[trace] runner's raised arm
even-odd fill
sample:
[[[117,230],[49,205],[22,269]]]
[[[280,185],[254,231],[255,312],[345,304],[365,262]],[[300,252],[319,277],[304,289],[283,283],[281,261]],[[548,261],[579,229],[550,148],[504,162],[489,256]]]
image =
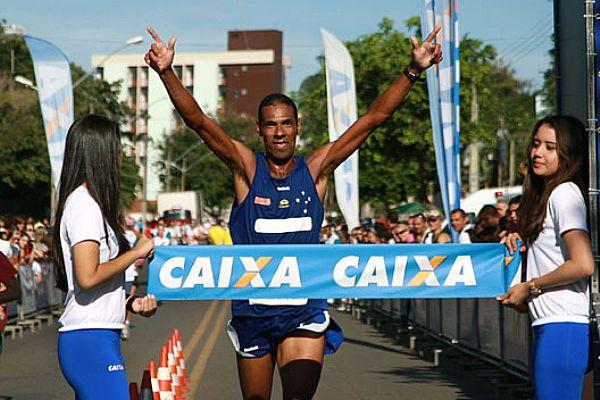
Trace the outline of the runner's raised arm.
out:
[[[252,180],[256,163],[254,154],[248,147],[228,136],[215,121],[204,113],[194,98],[185,88],[172,69],[172,65],[175,53],[174,49],[176,38],[172,37],[166,45],[152,27],[148,27],[148,32],[155,41],[145,56],[145,61],[160,77],[167,91],[172,102],[187,126],[196,132],[216,155],[228,164],[234,173],[234,181],[236,188],[236,197],[239,188],[243,192],[245,187],[249,185]]]
[[[361,116],[335,141],[329,143],[316,150],[307,160],[312,176],[316,183],[320,197],[324,197],[328,176],[361,145],[376,128],[384,124],[392,115],[407,95],[416,78],[426,69],[440,62],[443,58],[440,45],[432,42],[442,27],[437,26],[420,45],[416,37],[411,37],[412,47],[412,62],[404,71],[370,106],[367,112]]]

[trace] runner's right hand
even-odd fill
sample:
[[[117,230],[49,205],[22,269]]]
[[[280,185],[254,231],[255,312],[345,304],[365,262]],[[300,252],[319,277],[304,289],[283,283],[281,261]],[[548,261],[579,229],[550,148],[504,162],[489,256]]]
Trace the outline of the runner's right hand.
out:
[[[144,235],[140,237],[140,238],[134,248],[138,255],[137,259],[149,258],[153,256],[154,252],[154,242],[150,239]]]
[[[165,44],[152,27],[148,26],[147,31],[151,35],[155,42],[151,46],[150,50],[146,54],[144,58],[146,63],[159,74],[161,74],[170,69],[173,62],[175,52],[174,51],[174,47],[176,40],[174,36],[170,38],[168,45]]]

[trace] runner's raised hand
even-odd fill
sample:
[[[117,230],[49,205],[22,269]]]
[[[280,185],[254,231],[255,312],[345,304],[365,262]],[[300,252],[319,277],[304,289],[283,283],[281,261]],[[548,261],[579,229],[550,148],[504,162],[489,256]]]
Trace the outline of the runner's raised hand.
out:
[[[420,44],[417,38],[412,35],[411,40],[413,46],[412,53],[412,61],[411,66],[418,69],[423,70],[442,61],[443,57],[441,49],[441,45],[433,42],[436,36],[441,31],[441,25],[438,24],[434,29],[427,37],[424,42]]]
[[[147,31],[151,35],[155,42],[151,45],[150,50],[146,53],[144,58],[146,63],[159,74],[160,74],[171,68],[173,61],[175,52],[174,51],[174,46],[177,38],[174,36],[170,38],[168,45],[165,44],[152,27],[148,26]]]

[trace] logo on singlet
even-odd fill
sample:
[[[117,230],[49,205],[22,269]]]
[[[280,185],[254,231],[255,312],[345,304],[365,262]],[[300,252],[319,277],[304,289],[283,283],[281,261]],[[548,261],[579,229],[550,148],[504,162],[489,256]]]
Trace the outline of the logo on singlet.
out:
[[[286,208],[290,207],[290,203],[288,199],[282,199],[279,203],[279,208]]]
[[[290,191],[290,186],[278,186],[277,188],[276,186],[277,191]]]
[[[120,371],[124,370],[124,366],[120,364],[113,364],[108,366],[108,370],[109,372]]]
[[[243,349],[244,352],[249,352],[254,351],[259,349],[259,346],[257,345],[254,346],[246,348]]]
[[[256,196],[254,200],[254,203],[260,205],[266,206],[270,206],[271,204],[271,199],[269,198],[265,198],[257,196]]]

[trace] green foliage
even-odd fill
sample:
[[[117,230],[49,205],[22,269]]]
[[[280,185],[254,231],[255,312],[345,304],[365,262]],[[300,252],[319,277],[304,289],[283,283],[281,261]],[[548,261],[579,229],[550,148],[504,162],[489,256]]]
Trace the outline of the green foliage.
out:
[[[384,206],[404,201],[414,195],[418,201],[427,201],[427,197],[438,191],[426,84],[415,84],[406,100],[385,125],[374,131],[359,150],[359,181],[361,202],[368,202],[380,209]],[[514,77],[514,72],[496,62],[496,49],[477,40],[466,37],[461,41],[461,149],[474,140],[482,142],[490,152],[497,147],[496,133],[503,117],[505,126],[511,135],[533,126],[533,98],[527,85]],[[359,115],[365,113],[370,105],[399,75],[410,62],[411,45],[408,36],[394,28],[391,20],[384,18],[375,32],[345,43],[354,61],[358,111]],[[303,122],[302,145],[308,153],[328,141],[326,95],[324,61],[322,55],[319,59],[321,66],[320,71],[304,80],[299,90],[292,95],[298,103]],[[470,122],[470,111],[472,96],[472,84],[477,87],[479,102],[479,122]],[[406,25],[413,35],[420,35],[418,17],[407,20]],[[492,185],[495,178],[492,169],[482,183]]]
[[[6,23],[3,19],[0,23],[0,161],[0,214],[28,214],[38,216],[50,215],[50,166],[45,135],[37,93],[15,82],[14,77],[19,74],[35,82],[33,64],[23,38],[17,35],[1,35],[4,31],[2,25]],[[133,114],[126,104],[118,101],[118,83],[110,84],[89,77],[74,92],[75,118],[91,113],[103,115],[125,126]],[[122,167],[123,171],[121,197],[124,205],[130,205],[134,198],[134,194],[141,182],[138,173],[138,169],[133,160],[123,157]],[[81,68],[72,63],[71,67],[73,83],[85,73]],[[124,136],[130,136],[129,132],[124,132]]]
[[[201,140],[198,135],[188,128],[184,128],[171,134],[165,138],[164,142],[159,144],[162,161],[157,165],[161,171],[164,190],[198,190],[202,192],[205,204],[210,210],[214,217],[220,217],[221,213],[231,205],[233,200],[232,173],[224,162],[216,157]],[[263,149],[262,141],[256,132],[254,120],[232,114],[226,114],[218,117],[219,124],[225,132],[233,138],[244,143],[255,151]],[[181,169],[185,169],[185,184],[182,189],[182,173]],[[178,166],[173,168],[172,164]]]

